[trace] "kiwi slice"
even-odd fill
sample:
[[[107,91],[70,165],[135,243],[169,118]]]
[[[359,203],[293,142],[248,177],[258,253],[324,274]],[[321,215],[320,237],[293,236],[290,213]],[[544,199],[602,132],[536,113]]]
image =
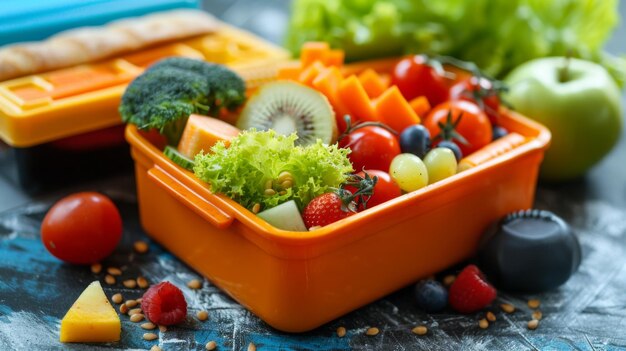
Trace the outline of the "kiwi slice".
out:
[[[337,127],[333,110],[326,97],[318,91],[298,83],[290,81],[276,81],[262,86],[247,102],[237,122],[237,127],[241,129],[248,129],[267,130],[272,129],[281,134],[288,135],[296,131],[298,138],[295,144],[304,145],[315,143],[317,139],[321,139],[323,143],[331,144],[337,136]]]
[[[172,160],[175,163],[185,169],[192,171],[195,164],[194,161],[181,153],[174,147],[168,145],[165,147],[164,152],[165,156]]]

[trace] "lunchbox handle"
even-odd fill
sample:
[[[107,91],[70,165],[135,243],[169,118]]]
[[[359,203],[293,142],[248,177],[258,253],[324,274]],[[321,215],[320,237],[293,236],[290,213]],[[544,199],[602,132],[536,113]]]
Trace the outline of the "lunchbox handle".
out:
[[[220,209],[215,205],[206,199],[196,193],[155,164],[147,173],[149,178],[175,198],[212,224],[217,228],[224,229],[230,226],[234,218]]]

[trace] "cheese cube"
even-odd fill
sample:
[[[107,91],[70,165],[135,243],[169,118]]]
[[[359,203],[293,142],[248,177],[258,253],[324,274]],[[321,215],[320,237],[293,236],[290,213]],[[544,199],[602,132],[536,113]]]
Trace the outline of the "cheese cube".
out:
[[[99,281],[95,281],[86,288],[68,311],[62,320],[61,324],[60,337],[60,342],[111,342],[120,340],[121,326],[119,316],[111,305],[102,288]]]

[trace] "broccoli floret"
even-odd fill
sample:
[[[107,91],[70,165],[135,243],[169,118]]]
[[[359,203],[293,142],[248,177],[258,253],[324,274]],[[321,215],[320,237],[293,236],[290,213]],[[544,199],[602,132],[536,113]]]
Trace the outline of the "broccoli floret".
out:
[[[141,129],[158,129],[167,139],[169,144],[177,145],[189,115],[193,113],[209,114],[218,117],[222,108],[232,109],[241,105],[245,98],[245,85],[243,81],[237,74],[222,66],[187,58],[167,58],[154,64],[141,75],[131,82],[124,93],[119,110],[124,122],[137,125]]]
[[[211,92],[208,105],[212,111],[214,116],[217,116],[222,108],[233,109],[241,105],[245,99],[245,82],[234,72],[222,65],[208,63],[203,61],[179,57],[171,57],[159,61],[151,66],[149,70],[159,70],[165,67],[172,67],[189,71],[203,75],[207,80]]]

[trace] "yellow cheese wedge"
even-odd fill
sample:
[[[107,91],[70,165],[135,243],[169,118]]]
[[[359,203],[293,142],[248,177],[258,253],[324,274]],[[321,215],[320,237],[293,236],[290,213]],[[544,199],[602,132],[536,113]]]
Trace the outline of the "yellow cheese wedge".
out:
[[[119,316],[111,305],[102,288],[99,281],[95,281],[86,288],[68,311],[62,320],[61,324],[60,337],[60,342],[111,342],[120,340],[121,326]]]
[[[219,119],[206,116],[196,115],[192,114],[188,120],[178,146],[178,151],[184,155],[192,159],[201,151],[208,153],[213,146],[219,141],[223,140],[228,147],[230,140],[239,134],[239,129]]]

